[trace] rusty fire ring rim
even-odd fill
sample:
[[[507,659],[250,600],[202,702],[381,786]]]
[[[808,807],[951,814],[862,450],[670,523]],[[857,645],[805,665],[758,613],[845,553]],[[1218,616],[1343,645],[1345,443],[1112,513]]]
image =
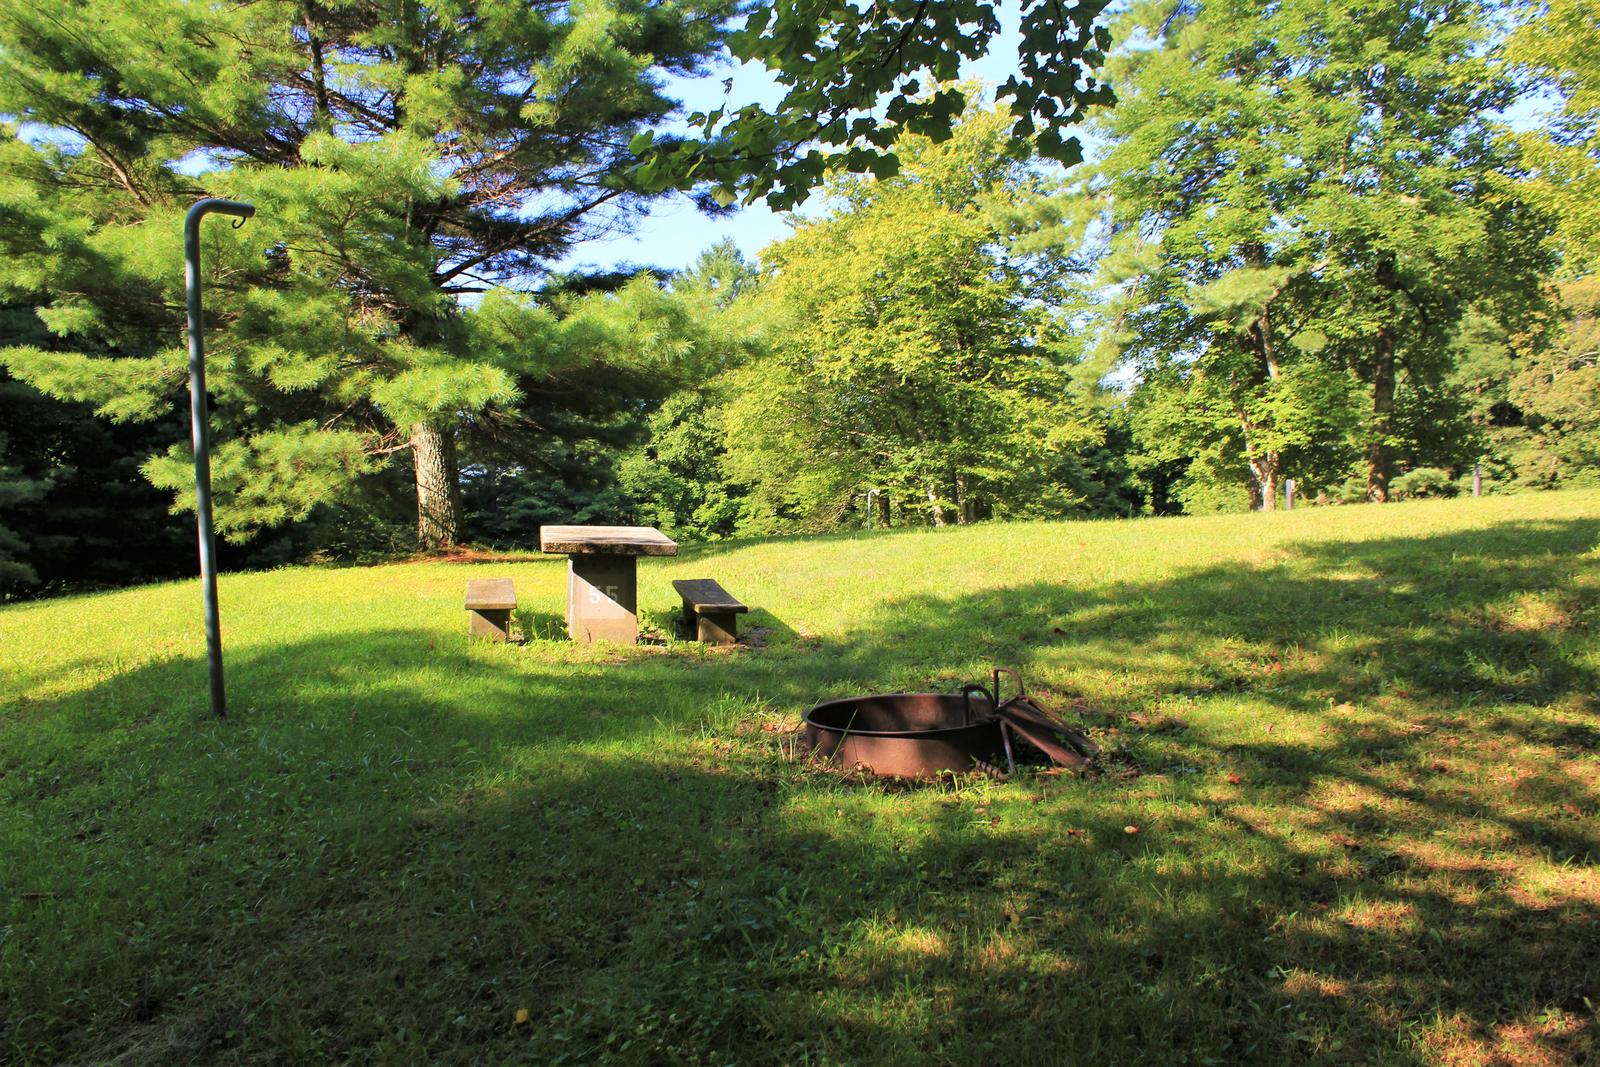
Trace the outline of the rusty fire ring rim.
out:
[[[817,721],[813,718],[815,714],[840,705],[858,705],[865,701],[906,698],[949,698],[951,694],[925,692],[911,693],[896,692],[836,698],[818,703],[805,711],[802,717],[804,725],[829,732],[867,737],[923,739],[964,732],[986,723],[973,722],[955,726],[928,729],[876,730],[856,727],[848,724],[843,726]]]

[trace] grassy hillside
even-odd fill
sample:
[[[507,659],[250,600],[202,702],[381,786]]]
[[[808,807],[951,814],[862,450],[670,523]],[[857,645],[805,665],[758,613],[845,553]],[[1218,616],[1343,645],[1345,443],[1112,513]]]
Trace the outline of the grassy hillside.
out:
[[[676,577],[714,576],[749,604],[766,646],[721,653],[692,645],[590,650],[543,638],[560,626],[562,561],[294,570],[224,577],[221,587],[232,718],[207,718],[198,585],[192,581],[0,610],[0,1061],[292,1061],[1001,1064],[1233,1062],[1568,1062],[1598,1055],[1600,993],[1600,493],[1567,493],[1205,519],[994,526],[731,545],[641,565],[642,607],[664,628]],[[825,773],[792,756],[799,712],[818,699],[865,691],[951,687],[1015,665],[1045,702],[1086,724],[1108,751],[1105,773],[1086,780],[1046,773],[896,787]],[[469,576],[514,576],[527,645],[469,645],[460,599]]]

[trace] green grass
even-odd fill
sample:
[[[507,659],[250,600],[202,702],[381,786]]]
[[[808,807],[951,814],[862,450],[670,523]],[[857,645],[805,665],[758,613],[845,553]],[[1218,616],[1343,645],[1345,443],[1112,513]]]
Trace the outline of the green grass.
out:
[[[172,584],[0,609],[0,1061],[709,1063],[1567,1062],[1600,1056],[1600,550],[1600,493],[1566,493],[1204,519],[1014,525],[738,544],[643,564],[640,597],[658,627],[673,611],[669,578],[712,575],[757,609],[742,624],[767,630],[767,646],[722,653],[691,645],[591,650],[539,638],[519,647],[468,644],[460,598],[469,576],[514,576],[527,632],[546,635],[561,611],[561,561],[287,570],[222,579],[232,717],[208,719],[197,584]],[[1086,780],[1044,772],[895,787],[823,772],[792,755],[799,712],[816,700],[855,692],[954,687],[997,664],[1018,666],[1043,702],[1086,724],[1107,749],[1106,772]]]

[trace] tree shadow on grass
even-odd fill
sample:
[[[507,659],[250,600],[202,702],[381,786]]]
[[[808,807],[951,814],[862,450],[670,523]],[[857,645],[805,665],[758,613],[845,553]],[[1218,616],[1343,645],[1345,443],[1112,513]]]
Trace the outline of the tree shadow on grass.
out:
[[[771,648],[721,657],[684,650],[601,663],[544,663],[518,648],[447,642],[423,631],[373,630],[234,656],[237,719],[215,724],[199,715],[200,663],[174,660],[131,671],[80,695],[12,713],[56,729],[8,736],[0,780],[15,821],[4,846],[0,1005],[18,1058],[237,1061],[347,1058],[555,1062],[1102,1062],[1579,1059],[1595,1052],[1593,959],[1600,958],[1594,659],[1594,523],[1535,523],[1429,539],[1307,545],[1162,581],[1093,587],[1035,584],[975,596],[902,600],[835,641],[781,634]],[[1043,775],[892,790],[818,771],[791,757],[793,716],[825,695],[979,677],[990,660],[1018,665],[1051,702],[1074,705],[1131,775],[1079,780]]]

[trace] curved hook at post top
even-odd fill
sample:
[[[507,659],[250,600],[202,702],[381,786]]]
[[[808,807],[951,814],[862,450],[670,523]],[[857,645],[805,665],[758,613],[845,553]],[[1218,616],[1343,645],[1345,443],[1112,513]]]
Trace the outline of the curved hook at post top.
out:
[[[252,204],[219,198],[207,197],[195,202],[188,210],[185,221],[186,231],[192,232],[204,215],[212,212],[233,216],[238,220],[234,224],[235,229],[239,228],[245,220],[253,216],[256,210]]]

